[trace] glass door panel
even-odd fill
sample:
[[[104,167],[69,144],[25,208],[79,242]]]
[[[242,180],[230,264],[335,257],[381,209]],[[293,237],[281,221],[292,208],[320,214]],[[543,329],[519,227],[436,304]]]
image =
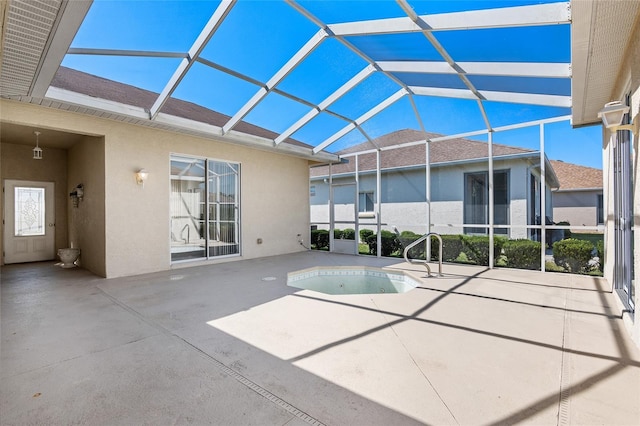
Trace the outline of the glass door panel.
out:
[[[171,257],[171,261],[202,258],[206,257],[204,228],[206,208],[205,203],[205,160],[175,156],[171,156],[171,163]]]

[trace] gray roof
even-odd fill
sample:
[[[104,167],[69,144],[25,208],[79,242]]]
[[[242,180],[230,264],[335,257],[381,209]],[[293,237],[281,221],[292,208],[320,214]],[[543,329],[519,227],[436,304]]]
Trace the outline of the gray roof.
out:
[[[98,98],[121,103],[147,109],[151,108],[159,94],[150,91],[61,66],[56,73],[51,86]],[[228,121],[230,117],[220,113],[203,107],[193,103],[170,97],[161,110],[164,113],[221,127]],[[270,139],[274,139],[278,134],[258,126],[242,121],[234,129],[244,133]],[[310,148],[310,146],[289,137],[284,143]]]
[[[434,164],[488,158],[488,143],[460,138],[442,141],[430,142],[430,164]],[[426,165],[426,157],[425,144],[420,144],[382,151],[381,156],[381,169],[421,166]],[[401,144],[425,140],[425,132],[409,129],[403,129],[380,137],[372,141],[380,148],[389,147]],[[523,154],[536,155],[538,151],[498,144],[493,144],[493,152],[494,158],[504,156]],[[376,153],[359,154],[358,165],[359,171],[376,170]],[[355,162],[352,158],[347,164],[332,165],[332,174],[351,173],[355,172]],[[371,143],[366,142],[336,153],[342,155],[369,150],[375,148]],[[311,168],[311,176],[321,176],[328,175],[328,166]],[[426,137],[433,139],[443,136],[439,134],[427,133]]]

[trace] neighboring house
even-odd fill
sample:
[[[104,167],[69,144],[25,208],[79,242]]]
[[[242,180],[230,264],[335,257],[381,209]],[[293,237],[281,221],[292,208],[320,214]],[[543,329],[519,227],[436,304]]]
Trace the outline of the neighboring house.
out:
[[[595,226],[604,224],[603,193],[603,175],[602,170],[564,162],[552,159],[551,163],[560,183],[560,187],[553,191],[553,217],[556,222],[568,222],[572,225],[579,226]]]
[[[375,139],[373,143],[381,148],[381,221],[389,225],[395,225],[402,230],[424,231],[429,213],[432,231],[443,233],[460,233],[481,234],[488,233],[486,228],[462,225],[469,224],[488,224],[489,213],[488,168],[488,143],[460,138],[430,143],[431,209],[428,213],[426,199],[425,144],[409,144],[425,140],[425,134],[419,131],[404,129]],[[493,143],[494,193],[494,224],[510,226],[503,228],[496,228],[495,232],[514,238],[529,238],[531,234],[526,225],[539,223],[541,203],[540,152]],[[376,179],[376,154],[371,143],[365,143],[337,153],[343,156],[352,153],[370,151],[358,156],[358,207],[360,212],[377,214]],[[355,187],[347,184],[355,181],[356,159],[350,156],[347,164],[332,165],[331,172],[334,187],[335,221],[347,222],[354,217]],[[329,166],[311,168],[311,223],[329,223]],[[553,218],[552,190],[560,185],[550,162],[546,160],[546,216]],[[426,134],[431,140],[442,135]],[[335,226],[339,228],[352,227],[344,223]],[[395,149],[386,149],[395,145],[402,145]],[[368,222],[364,218],[359,224],[364,225]]]

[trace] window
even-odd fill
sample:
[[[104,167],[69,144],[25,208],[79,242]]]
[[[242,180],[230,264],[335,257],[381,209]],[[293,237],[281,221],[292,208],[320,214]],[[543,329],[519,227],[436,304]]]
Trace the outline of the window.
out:
[[[477,173],[466,173],[464,176],[465,181],[464,194],[464,224],[488,224],[489,210],[489,191],[488,172],[479,172]],[[508,171],[496,171],[494,174],[494,225],[509,225],[509,178]],[[470,234],[488,234],[488,228],[480,227],[465,227],[464,232]],[[495,234],[507,234],[509,229],[503,228],[495,228]]]
[[[15,212],[14,221],[15,223],[14,236],[40,236],[45,235],[45,188],[21,187],[15,186]]]
[[[236,163],[171,155],[171,261],[210,258],[231,255],[240,254],[239,231],[239,182],[240,165]]]
[[[604,217],[603,198],[603,194],[598,194],[597,197],[597,225],[603,225],[604,223]]]
[[[374,199],[373,192],[359,192],[359,212],[374,212]]]

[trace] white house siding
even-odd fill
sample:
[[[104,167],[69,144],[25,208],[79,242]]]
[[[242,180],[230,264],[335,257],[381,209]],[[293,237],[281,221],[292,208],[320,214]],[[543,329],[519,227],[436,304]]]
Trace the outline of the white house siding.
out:
[[[410,169],[383,171],[381,184],[382,210],[381,222],[389,229],[393,226],[418,233],[426,232],[427,210],[425,190],[426,182],[423,168],[418,167]],[[463,224],[464,177],[465,173],[487,171],[487,162],[431,167],[431,206],[430,219],[432,231],[444,234],[456,234],[463,233]],[[509,238],[527,238],[529,177],[531,170],[528,161],[518,160],[514,161],[496,161],[493,169],[497,171],[509,170],[509,224],[514,227],[508,231]],[[311,223],[328,223],[330,214],[328,204],[329,186],[324,177],[311,180]],[[336,221],[353,218],[353,201],[354,187],[338,187],[334,197]],[[359,192],[373,192],[375,199],[376,178],[375,173],[367,172],[359,175]],[[355,176],[334,176],[333,183],[355,182]],[[376,221],[371,219],[362,219],[359,227],[374,229]],[[550,192],[547,191],[547,216],[552,214]],[[343,224],[336,224],[336,228],[354,227]],[[328,226],[318,226],[326,229]]]
[[[512,239],[524,239],[528,238],[528,229],[523,225],[526,225],[527,219],[527,198],[523,199],[518,199],[512,200],[510,207],[510,219],[511,223],[514,227],[509,230],[509,237]]]
[[[573,191],[569,192],[558,192],[554,193],[554,205],[553,212],[555,222],[567,221],[572,225],[593,226],[597,226],[597,197],[603,193],[600,191],[586,191],[576,192]]]
[[[411,231],[419,234],[423,234],[427,232],[427,205],[423,202],[409,202],[405,203],[387,203],[382,205],[382,210],[381,221],[391,227],[396,226],[401,231]]]

